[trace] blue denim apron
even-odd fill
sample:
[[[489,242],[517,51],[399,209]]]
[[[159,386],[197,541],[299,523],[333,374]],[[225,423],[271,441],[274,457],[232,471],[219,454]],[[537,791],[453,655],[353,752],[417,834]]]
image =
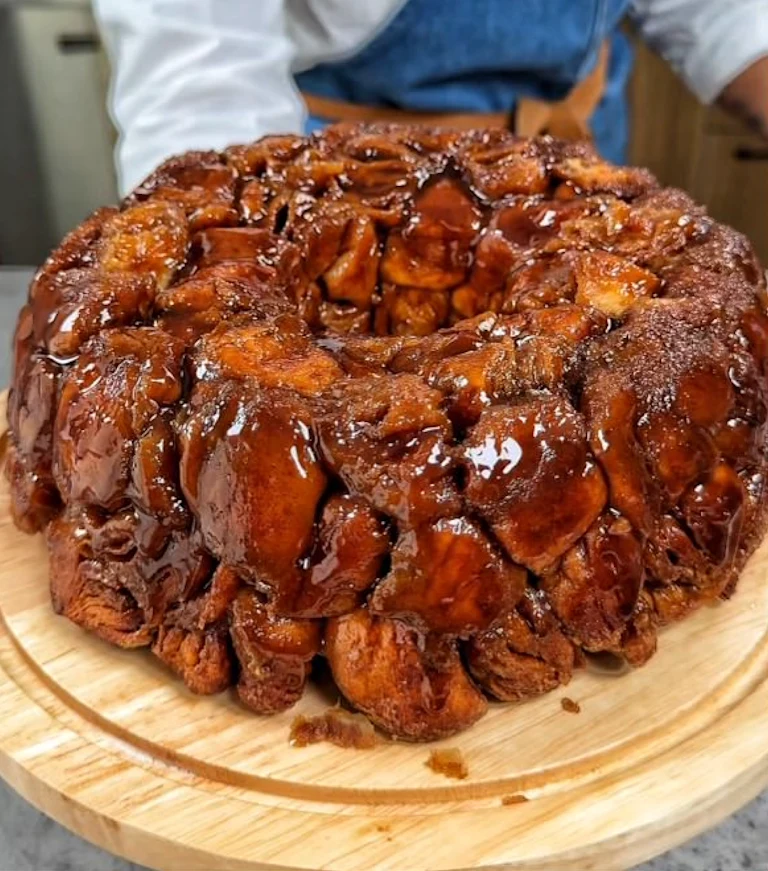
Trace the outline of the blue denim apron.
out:
[[[608,37],[612,48],[607,89],[590,123],[597,146],[605,157],[618,163],[624,160],[627,138],[625,90],[631,67],[631,48],[617,27],[629,5],[629,0],[408,0],[393,20],[358,53],[338,62],[321,64],[297,76],[297,86],[309,93],[365,105],[437,112],[513,112],[518,98],[527,96],[550,101],[562,99],[596,64],[600,45]],[[327,123],[327,119],[309,118],[309,131]]]

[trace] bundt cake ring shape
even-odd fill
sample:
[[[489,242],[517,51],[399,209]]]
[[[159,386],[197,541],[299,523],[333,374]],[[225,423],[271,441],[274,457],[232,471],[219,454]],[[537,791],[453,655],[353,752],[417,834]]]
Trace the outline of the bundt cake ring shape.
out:
[[[234,684],[243,703],[262,715],[283,710],[298,701],[318,657],[324,656],[343,697],[387,733],[410,740],[433,740],[464,730],[484,714],[488,698],[519,701],[566,683],[588,653],[608,652],[638,667],[654,653],[658,628],[734,591],[740,569],[765,532],[767,338],[764,275],[746,238],[715,222],[679,190],[662,189],[646,170],[609,166],[585,144],[521,139],[503,131],[441,132],[413,127],[337,125],[308,138],[272,137],[221,152],[194,152],[167,161],[116,208],[102,208],[70,234],[37,272],[16,330],[7,470],[16,525],[48,536],[52,606],[75,623],[122,648],[149,646],[196,693],[216,693]]]

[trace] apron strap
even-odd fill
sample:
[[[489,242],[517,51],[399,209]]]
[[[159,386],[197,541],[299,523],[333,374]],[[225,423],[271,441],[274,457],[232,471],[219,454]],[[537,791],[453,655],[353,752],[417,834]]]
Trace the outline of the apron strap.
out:
[[[411,123],[462,130],[482,128],[513,128],[518,135],[529,137],[549,133],[560,138],[573,140],[591,138],[589,120],[597,107],[605,90],[608,68],[609,48],[607,40],[601,47],[597,64],[591,73],[574,87],[562,101],[550,102],[526,98],[519,99],[514,119],[507,113],[438,113],[361,105],[302,92],[307,108],[312,115],[332,121],[341,121],[357,123],[383,122],[388,123]]]
[[[609,46],[607,41],[601,45],[597,63],[591,73],[576,85],[563,100],[556,102],[549,102],[526,98],[519,100],[515,120],[515,132],[519,135],[528,137],[547,133],[563,139],[591,139],[589,120],[598,106],[605,91],[608,72]]]
[[[399,124],[420,124],[428,126],[466,130],[483,127],[509,127],[511,116],[507,113],[437,113],[422,111],[409,111],[389,107],[371,106],[353,103],[301,92],[310,114],[330,121],[359,122],[379,122]]]

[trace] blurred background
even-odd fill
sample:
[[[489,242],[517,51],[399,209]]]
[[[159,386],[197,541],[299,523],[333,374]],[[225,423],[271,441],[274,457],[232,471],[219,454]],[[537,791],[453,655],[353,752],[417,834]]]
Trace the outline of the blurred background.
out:
[[[69,229],[78,224],[94,208],[117,200],[112,158],[114,135],[107,113],[108,65],[98,39],[88,0],[50,0],[43,2],[0,0],[0,185],[3,206],[0,218],[0,264],[38,264]]]
[[[109,66],[100,44],[87,0],[0,0],[0,187],[4,204],[0,214],[0,264],[38,264],[61,237],[96,207],[117,199],[111,153],[115,140],[106,109]],[[764,262],[768,262],[768,145],[718,109],[701,107],[659,58],[640,45],[632,88],[633,126],[632,162],[652,169],[664,184],[684,187],[716,217],[750,235]]]

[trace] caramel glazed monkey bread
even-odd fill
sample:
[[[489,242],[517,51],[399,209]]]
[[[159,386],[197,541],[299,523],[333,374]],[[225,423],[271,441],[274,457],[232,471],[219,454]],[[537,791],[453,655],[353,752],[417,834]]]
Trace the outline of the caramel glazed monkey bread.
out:
[[[234,684],[244,705],[264,715],[296,704],[319,657],[325,657],[341,694],[380,728],[403,739],[432,740],[464,730],[485,713],[488,699],[521,700],[565,684],[589,653],[607,651],[638,667],[654,653],[658,628],[734,591],[740,570],[765,531],[768,334],[765,277],[746,238],[715,222],[679,190],[662,189],[647,170],[609,166],[588,145],[517,138],[505,131],[440,132],[414,127],[338,125],[308,138],[281,135],[222,152],[192,152],[166,162],[116,208],[102,208],[70,234],[37,272],[17,327],[7,470],[17,526],[47,535],[52,602],[56,611],[114,645],[149,648],[197,693],[216,693]]]

